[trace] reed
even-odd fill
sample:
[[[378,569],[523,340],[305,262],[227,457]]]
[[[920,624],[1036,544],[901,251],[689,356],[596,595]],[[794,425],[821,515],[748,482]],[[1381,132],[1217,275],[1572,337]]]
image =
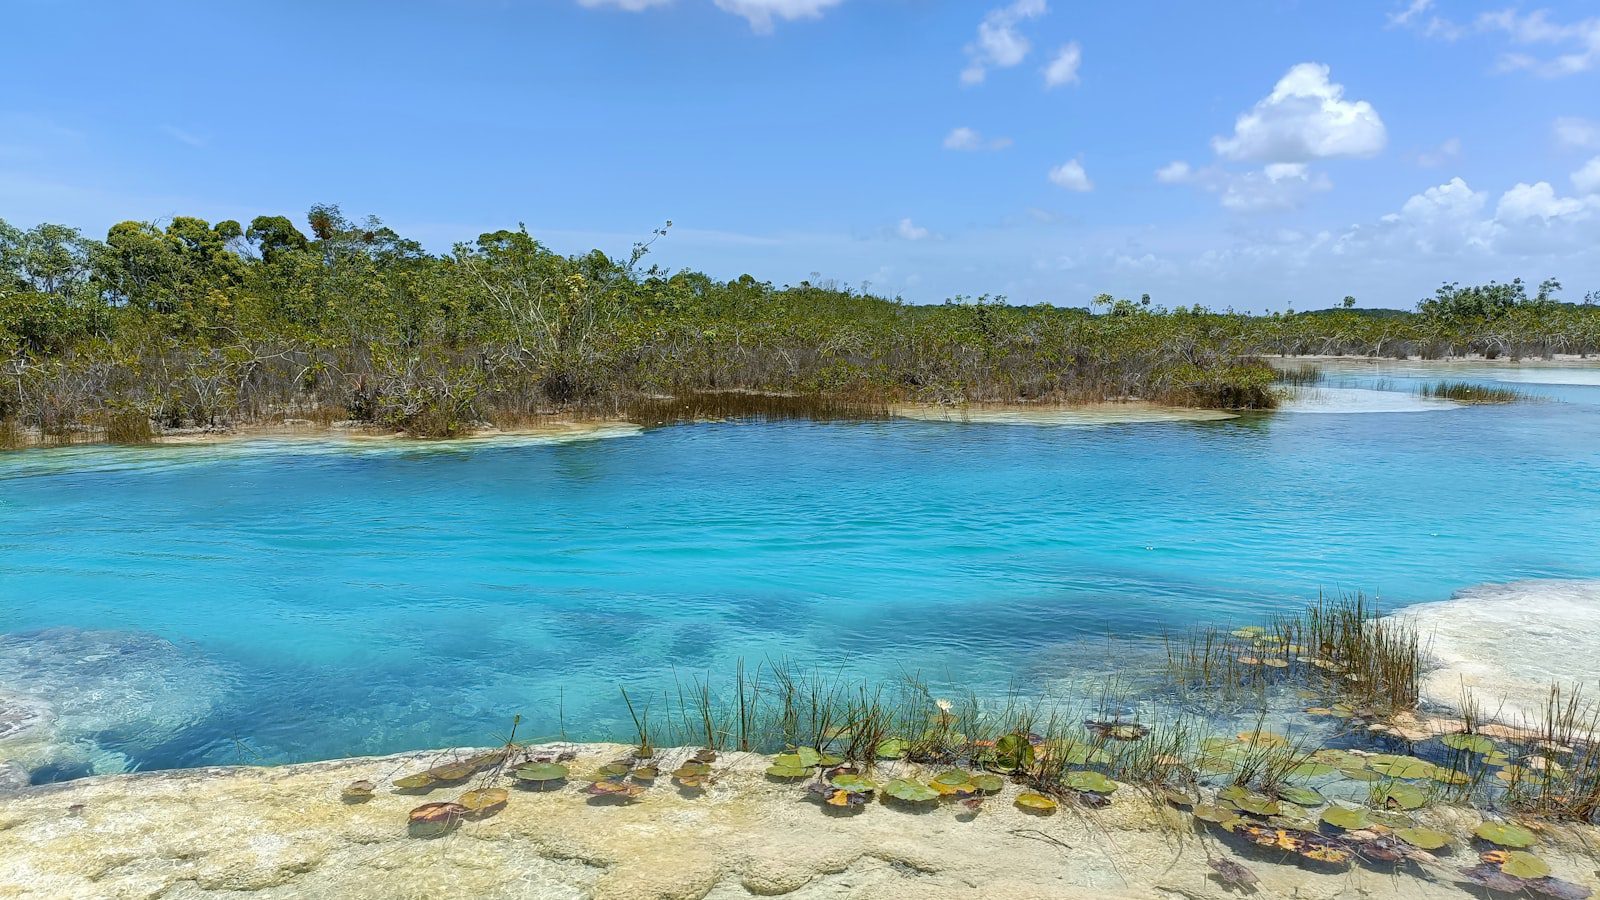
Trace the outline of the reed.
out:
[[[1295,366],[1275,369],[1275,381],[1279,384],[1294,386],[1313,386],[1323,383],[1327,377],[1320,366],[1313,364],[1303,364]]]
[[[1439,382],[1418,388],[1418,395],[1425,398],[1446,400],[1477,405],[1514,403],[1524,401],[1527,397],[1523,392],[1509,388],[1484,386],[1465,382]]]
[[[155,433],[149,416],[142,411],[134,409],[115,409],[107,414],[104,425],[105,439],[108,443],[127,445],[147,444],[154,439]]]
[[[685,423],[740,420],[761,422],[808,421],[828,422],[879,421],[890,418],[890,409],[885,403],[826,395],[739,390],[685,392],[669,397],[649,397],[621,404],[617,412],[622,418],[646,428]]]

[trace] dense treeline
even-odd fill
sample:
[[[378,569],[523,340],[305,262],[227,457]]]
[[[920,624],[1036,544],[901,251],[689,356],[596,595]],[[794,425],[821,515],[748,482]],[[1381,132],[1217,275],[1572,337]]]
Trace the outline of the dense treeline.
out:
[[[1444,288],[1414,313],[1375,315],[1356,310],[1252,316],[1099,297],[1091,309],[1009,305],[983,297],[924,307],[809,282],[780,288],[745,276],[728,282],[641,265],[656,234],[621,261],[597,251],[572,258],[549,252],[524,230],[491,232],[436,256],[373,219],[351,222],[335,206],[318,206],[307,217],[308,233],[284,216],[255,218],[248,226],[179,216],[166,224],[120,222],[100,242],[57,224],[23,230],[0,223],[0,423],[57,437],[88,430],[133,440],[155,429],[296,417],[360,420],[433,436],[456,433],[486,421],[505,424],[554,412],[612,413],[639,398],[692,391],[737,389],[794,392],[873,402],[1044,399],[1077,401],[1133,397],[1180,405],[1270,407],[1272,375],[1257,354],[1507,355],[1591,352],[1600,347],[1600,308],[1558,303],[1552,281],[1531,298],[1521,284]]]

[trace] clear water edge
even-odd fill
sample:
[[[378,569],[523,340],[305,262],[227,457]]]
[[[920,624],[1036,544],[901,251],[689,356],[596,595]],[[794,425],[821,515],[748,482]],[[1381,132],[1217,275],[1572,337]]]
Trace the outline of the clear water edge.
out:
[[[926,422],[683,425],[600,440],[346,449],[277,441],[210,447],[32,451],[0,457],[0,688],[60,699],[59,730],[87,750],[59,770],[169,767],[248,761],[280,762],[485,742],[520,712],[531,734],[626,737],[618,685],[646,694],[693,674],[730,679],[735,660],[785,659],[874,678],[916,669],[939,683],[996,692],[1105,670],[1107,635],[1134,642],[1200,622],[1242,622],[1301,607],[1319,591],[1366,591],[1392,607],[1441,599],[1485,581],[1600,578],[1600,380],[1535,384],[1524,369],[1450,370],[1446,378],[1517,386],[1542,402],[1426,411],[1253,416],[1227,421],[1062,428]],[[1332,368],[1328,387],[1406,395],[1438,373]]]

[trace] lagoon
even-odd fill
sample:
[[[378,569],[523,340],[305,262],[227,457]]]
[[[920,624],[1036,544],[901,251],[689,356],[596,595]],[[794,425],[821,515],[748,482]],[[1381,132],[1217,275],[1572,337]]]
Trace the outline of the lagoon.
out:
[[[628,738],[632,729],[617,688],[652,697],[695,675],[729,679],[737,661],[780,660],[875,678],[916,670],[938,687],[998,695],[1015,685],[1045,685],[1080,665],[1105,665],[1108,639],[1144,644],[1197,623],[1251,621],[1301,608],[1321,592],[1362,591],[1390,608],[1435,601],[1488,582],[1600,579],[1600,381],[1594,368],[1381,364],[1326,364],[1330,377],[1283,411],[1216,421],[1148,421],[1072,426],[986,421],[722,422],[605,430],[579,439],[515,439],[437,444],[259,440],[196,447],[85,447],[0,454],[0,692],[37,696],[52,706],[57,745],[35,761],[34,781],[100,772],[250,762],[287,762],[496,741],[520,713],[525,737]],[[1442,378],[1518,388],[1529,401],[1504,405],[1416,404],[1416,386]]]

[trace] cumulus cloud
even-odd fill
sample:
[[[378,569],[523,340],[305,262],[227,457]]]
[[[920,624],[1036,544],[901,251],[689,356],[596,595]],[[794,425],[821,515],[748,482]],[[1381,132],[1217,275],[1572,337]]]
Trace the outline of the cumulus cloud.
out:
[[[1063,46],[1044,70],[1045,85],[1052,88],[1068,84],[1076,84],[1079,80],[1079,71],[1082,59],[1081,45],[1074,41]]]
[[[963,126],[954,129],[944,138],[943,147],[949,150],[972,152],[1001,150],[1010,147],[1014,141],[1008,137],[985,138],[978,130]]]
[[[1559,197],[1550,183],[1541,181],[1534,184],[1519,183],[1503,194],[1496,208],[1495,219],[1504,222],[1523,222],[1535,219],[1547,222],[1552,219],[1586,214],[1587,204],[1580,199]]]
[[[1582,195],[1600,195],[1600,156],[1591,159],[1581,168],[1570,176],[1574,186]]]
[[[896,228],[897,235],[907,241],[920,241],[928,238],[932,235],[929,229],[917,225],[908,217],[900,220]]]
[[[1564,24],[1551,20],[1546,10],[1522,14],[1512,8],[1479,16],[1478,25],[1483,30],[1503,32],[1515,44],[1526,47],[1549,46],[1555,54],[1540,56],[1525,52],[1504,53],[1498,61],[1501,71],[1526,70],[1545,77],[1561,77],[1585,72],[1600,66],[1600,16]]]
[[[1315,63],[1302,63],[1291,68],[1268,96],[1237,118],[1233,135],[1213,138],[1212,146],[1219,155],[1227,159],[1269,163],[1295,163],[1334,157],[1371,157],[1385,147],[1388,135],[1381,119],[1369,102],[1343,100],[1344,86],[1330,81],[1329,67]]]
[[[1051,169],[1048,177],[1051,182],[1067,190],[1078,192],[1087,192],[1093,190],[1093,185],[1080,161],[1075,159],[1063,163]]]
[[[1553,130],[1558,147],[1571,149],[1593,149],[1600,148],[1600,122],[1577,117],[1560,117],[1553,122]]]
[[[1193,170],[1189,163],[1179,160],[1168,164],[1157,170],[1156,177],[1158,181],[1168,184],[1180,184],[1189,182],[1193,174]]]
[[[1022,62],[1032,49],[1031,43],[1017,28],[1022,21],[1043,16],[1048,10],[1046,0],[1016,0],[1011,4],[990,11],[980,23],[975,40],[964,48],[969,61],[961,74],[961,82],[968,84],[979,84],[986,79],[989,69],[1014,67]]]

